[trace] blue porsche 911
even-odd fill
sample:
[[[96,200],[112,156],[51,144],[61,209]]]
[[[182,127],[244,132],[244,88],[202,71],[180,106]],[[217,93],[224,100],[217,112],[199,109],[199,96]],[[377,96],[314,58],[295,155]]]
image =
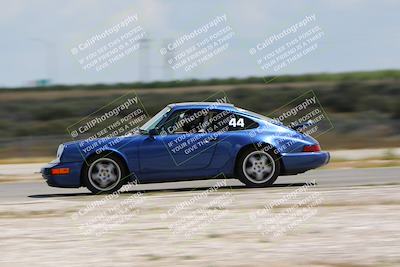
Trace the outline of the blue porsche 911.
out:
[[[222,175],[227,178],[238,179],[248,187],[262,187],[272,185],[279,175],[291,175],[301,173],[327,164],[330,158],[329,153],[321,151],[319,144],[316,140],[303,132],[300,128],[308,125],[298,125],[294,127],[287,127],[280,122],[227,103],[201,102],[169,104],[139,128],[127,135],[92,139],[69,142],[59,146],[56,159],[42,168],[41,173],[49,186],[71,188],[86,187],[93,193],[112,193],[130,181],[141,183],[148,183],[182,181],[202,179],[212,179]],[[97,146],[101,144],[102,149],[89,149]]]

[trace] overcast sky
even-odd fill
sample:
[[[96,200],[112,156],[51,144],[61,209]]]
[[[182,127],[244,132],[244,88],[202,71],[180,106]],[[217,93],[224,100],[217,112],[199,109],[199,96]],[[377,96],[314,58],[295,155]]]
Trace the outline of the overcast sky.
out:
[[[263,0],[223,1],[208,0],[198,1],[166,1],[145,0],[141,1],[123,0],[113,1],[101,0],[71,0],[67,1],[51,0],[21,0],[9,1],[1,0],[0,19],[0,86],[26,86],[33,81],[50,77],[57,84],[132,82],[142,80],[166,80],[171,79],[240,77],[270,75],[286,73],[295,74],[303,73],[390,69],[400,69],[400,30],[399,1],[366,0],[288,1],[267,1]],[[149,41],[147,49],[141,48],[101,71],[84,70],[78,61],[80,55],[73,56],[70,50],[96,34],[101,33],[128,17],[137,14],[138,21],[131,23],[143,27]],[[224,23],[231,27],[235,35],[228,41],[230,47],[190,72],[172,70],[159,51],[166,44],[224,14],[228,20]],[[263,71],[257,64],[256,57],[250,55],[249,50],[273,34],[277,33],[313,14],[317,15],[314,24],[320,26],[325,35],[318,41],[318,49],[307,55],[280,71]],[[208,35],[204,33],[197,41]]]

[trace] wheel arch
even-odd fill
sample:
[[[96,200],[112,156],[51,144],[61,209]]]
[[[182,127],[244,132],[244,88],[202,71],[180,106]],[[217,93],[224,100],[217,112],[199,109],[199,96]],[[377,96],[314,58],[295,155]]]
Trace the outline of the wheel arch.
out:
[[[89,154],[85,159],[83,164],[82,165],[80,175],[80,185],[82,186],[86,186],[85,183],[84,175],[85,169],[86,168],[88,167],[88,163],[92,158],[100,156],[104,156],[103,157],[111,155],[121,160],[121,162],[125,165],[123,166],[128,174],[130,171],[126,157],[119,152],[114,150],[104,150],[103,152],[99,153],[94,152],[94,153]]]
[[[278,152],[275,154],[277,155],[279,159],[280,169],[280,173],[284,173],[285,171],[285,167],[282,158],[282,156],[278,149],[274,146],[266,142],[259,142],[261,143],[253,144],[255,143],[250,143],[244,146],[240,149],[236,155],[235,160],[234,169],[234,173],[236,176],[237,165],[239,161],[241,155],[247,150],[251,148],[255,148],[256,149],[259,145],[260,149],[262,147],[270,147],[270,150]]]

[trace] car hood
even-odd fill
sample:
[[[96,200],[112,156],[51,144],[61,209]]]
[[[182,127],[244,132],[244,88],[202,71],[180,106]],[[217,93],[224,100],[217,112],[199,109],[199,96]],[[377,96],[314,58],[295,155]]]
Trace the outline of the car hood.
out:
[[[66,142],[62,144],[66,147],[73,147],[78,146],[76,147],[82,148],[90,146],[96,146],[111,145],[123,144],[127,142],[131,142],[141,139],[139,138],[144,136],[140,134],[132,134],[130,135],[120,136],[105,138],[83,139],[72,141]]]

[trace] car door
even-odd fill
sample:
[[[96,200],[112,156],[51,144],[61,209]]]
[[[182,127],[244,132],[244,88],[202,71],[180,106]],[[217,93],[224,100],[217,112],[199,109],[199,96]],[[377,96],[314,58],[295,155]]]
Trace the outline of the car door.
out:
[[[203,170],[209,166],[211,162],[215,148],[215,144],[216,140],[211,133],[205,133],[194,131],[183,131],[184,126],[178,123],[176,119],[188,110],[178,110],[173,112],[171,116],[163,124],[156,126],[159,130],[159,134],[146,137],[141,144],[139,150],[140,172],[145,173],[176,172],[177,177],[181,174],[187,176],[189,171],[194,176],[200,176],[196,170]],[[192,112],[197,110],[189,110]]]
[[[256,122],[249,118],[228,110],[214,110],[212,117],[212,122],[209,128],[209,132],[214,131],[214,136],[217,140],[213,156],[211,167],[219,170],[219,172],[230,173],[234,165],[237,152],[243,146],[248,144],[251,139],[251,129],[257,128],[259,126]]]

